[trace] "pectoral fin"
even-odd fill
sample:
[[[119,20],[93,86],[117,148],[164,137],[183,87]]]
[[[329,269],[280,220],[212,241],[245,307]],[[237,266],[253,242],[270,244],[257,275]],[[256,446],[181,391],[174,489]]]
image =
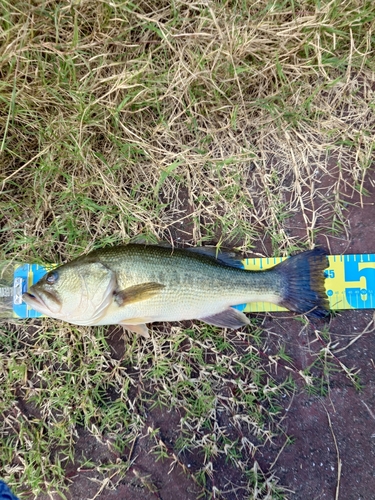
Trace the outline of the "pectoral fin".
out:
[[[233,308],[230,308],[220,313],[203,318],[198,318],[202,321],[215,326],[221,327],[225,327],[233,329],[237,329],[243,326],[250,324],[249,320],[245,314]]]
[[[164,287],[164,285],[159,283],[153,282],[149,282],[136,285],[132,286],[120,291],[114,293],[114,298],[116,302],[120,307],[132,303],[145,300],[150,298],[159,293]]]
[[[143,337],[147,339],[150,338],[149,332],[147,327],[146,324],[127,324],[125,319],[125,322],[119,322],[119,324],[125,328],[127,330]]]

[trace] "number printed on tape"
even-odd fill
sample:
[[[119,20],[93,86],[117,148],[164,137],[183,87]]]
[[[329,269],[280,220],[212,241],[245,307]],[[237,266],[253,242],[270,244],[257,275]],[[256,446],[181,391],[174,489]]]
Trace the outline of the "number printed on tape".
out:
[[[375,254],[355,254],[353,255],[329,256],[330,267],[327,271],[334,271],[333,279],[328,273],[326,281],[326,288],[332,309],[366,309],[375,307]]]

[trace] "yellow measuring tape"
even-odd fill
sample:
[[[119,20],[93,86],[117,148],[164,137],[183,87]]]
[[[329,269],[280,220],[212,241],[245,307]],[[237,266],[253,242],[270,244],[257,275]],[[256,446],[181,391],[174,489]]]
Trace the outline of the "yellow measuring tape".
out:
[[[348,255],[332,255],[328,256],[329,262],[329,266],[325,271],[326,280],[325,286],[330,305],[331,310],[356,309],[360,309],[375,308],[375,254],[352,254]],[[276,258],[247,258],[242,261],[245,269],[250,270],[264,270],[274,266],[286,258],[274,257]],[[245,312],[268,312],[286,311],[286,309],[270,303],[262,302],[254,302],[246,305]]]

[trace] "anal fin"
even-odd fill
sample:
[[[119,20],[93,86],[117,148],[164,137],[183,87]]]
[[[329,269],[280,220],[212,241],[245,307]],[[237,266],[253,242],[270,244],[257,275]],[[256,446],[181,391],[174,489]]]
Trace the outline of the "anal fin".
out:
[[[198,318],[202,321],[209,324],[220,327],[225,327],[233,329],[237,329],[249,324],[251,324],[247,316],[243,313],[233,308],[229,308],[229,309],[214,315],[202,318]]]
[[[147,339],[150,338],[148,327],[144,324],[127,324],[125,319],[125,322],[119,322],[118,324],[122,326],[127,330],[134,333]]]

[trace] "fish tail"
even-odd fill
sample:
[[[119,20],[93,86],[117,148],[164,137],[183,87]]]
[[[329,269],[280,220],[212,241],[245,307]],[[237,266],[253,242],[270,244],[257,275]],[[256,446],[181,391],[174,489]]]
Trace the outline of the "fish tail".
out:
[[[329,265],[327,254],[324,249],[316,248],[314,250],[303,252],[289,258],[277,265],[274,269],[280,273],[282,280],[282,297],[280,305],[296,312],[318,318],[326,316],[330,308],[324,285],[325,280],[324,271]]]

